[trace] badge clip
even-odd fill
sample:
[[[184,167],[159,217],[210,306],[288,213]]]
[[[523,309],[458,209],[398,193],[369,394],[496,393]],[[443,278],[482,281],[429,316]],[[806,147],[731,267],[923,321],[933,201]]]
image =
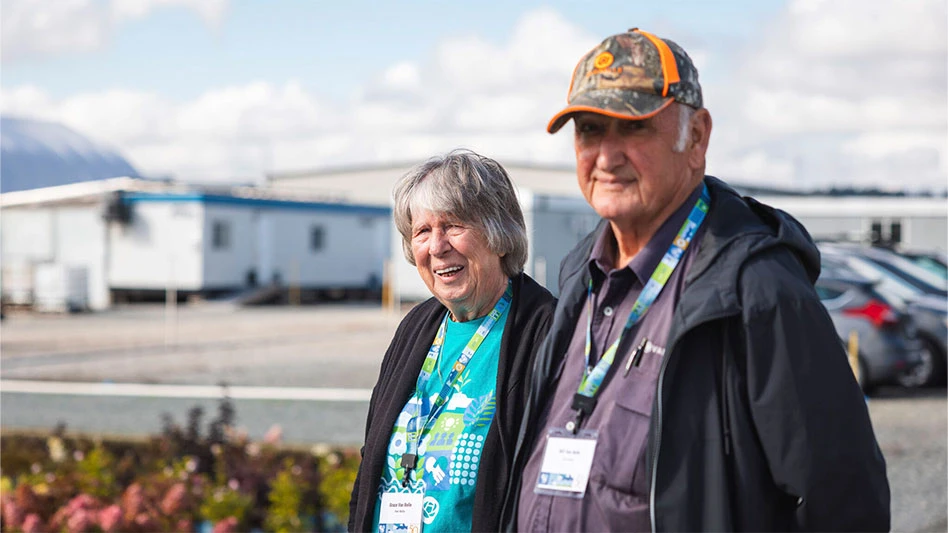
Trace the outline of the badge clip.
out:
[[[417,464],[417,456],[418,455],[414,454],[407,453],[402,456],[400,464],[405,470],[403,479],[402,483],[404,487],[408,487],[410,472],[414,470]]]
[[[566,424],[566,429],[575,435],[584,418],[594,410],[596,403],[596,398],[583,395],[584,394],[576,393],[573,398],[572,408],[576,410],[576,415],[574,421],[571,421]]]

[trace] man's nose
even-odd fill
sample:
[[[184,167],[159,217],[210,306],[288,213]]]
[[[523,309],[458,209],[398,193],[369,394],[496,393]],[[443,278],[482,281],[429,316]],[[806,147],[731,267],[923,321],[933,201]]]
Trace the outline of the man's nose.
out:
[[[626,162],[626,158],[624,150],[625,146],[621,135],[620,135],[611,128],[602,136],[599,146],[599,150],[596,161],[597,168],[604,171],[610,172]]]

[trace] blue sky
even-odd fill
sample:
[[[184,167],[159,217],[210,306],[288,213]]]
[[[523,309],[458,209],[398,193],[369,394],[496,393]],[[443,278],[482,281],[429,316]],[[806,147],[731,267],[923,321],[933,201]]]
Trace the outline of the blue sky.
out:
[[[737,46],[776,15],[783,3],[775,0],[747,0],[719,3],[696,0],[661,2],[610,1],[593,4],[584,1],[524,2],[490,1],[466,2],[423,1],[385,2],[366,0],[339,2],[286,0],[271,2],[236,1],[228,5],[218,21],[209,24],[184,4],[155,9],[147,18],[123,23],[109,36],[109,43],[95,53],[65,53],[53,56],[19,58],[4,64],[3,83],[7,85],[37,84],[47,89],[52,97],[66,97],[74,93],[102,90],[119,86],[130,89],[154,90],[179,101],[196,97],[208,87],[249,83],[260,78],[275,81],[297,79],[307,88],[342,97],[381,66],[425,56],[434,43],[456,35],[473,34],[494,43],[504,42],[523,13],[549,6],[591,34],[604,37],[634,24],[655,31],[673,27],[703,44],[732,42]],[[334,75],[333,83],[324,83],[327,72]]]
[[[805,187],[839,184],[942,190],[946,184],[948,17],[944,0],[803,0],[620,2],[496,2],[373,1],[77,0],[44,3],[25,0],[0,0],[3,25],[2,112],[60,122],[118,149],[145,173],[203,180],[252,180],[274,171],[412,160],[464,145],[508,161],[569,164],[572,157],[569,135],[549,136],[542,131],[547,119],[562,106],[572,67],[583,52],[608,35],[636,25],[683,44],[699,66],[707,104],[715,120],[708,171],[738,181]],[[878,75],[890,71],[897,81]]]

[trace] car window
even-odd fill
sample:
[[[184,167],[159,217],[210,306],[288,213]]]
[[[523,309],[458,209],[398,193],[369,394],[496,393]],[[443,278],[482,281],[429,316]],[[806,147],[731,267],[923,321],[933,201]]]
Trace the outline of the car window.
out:
[[[934,289],[945,290],[945,280],[914,263],[902,257],[892,254],[888,254],[885,258],[881,259],[926,285]]]
[[[943,280],[948,280],[948,268],[931,258],[923,256],[916,256],[909,259],[922,268],[938,276]]]
[[[878,281],[874,288],[893,304],[904,309],[907,301],[918,297],[922,292],[918,289],[889,271],[878,265],[860,257],[850,256],[843,259],[850,268],[869,280]]]

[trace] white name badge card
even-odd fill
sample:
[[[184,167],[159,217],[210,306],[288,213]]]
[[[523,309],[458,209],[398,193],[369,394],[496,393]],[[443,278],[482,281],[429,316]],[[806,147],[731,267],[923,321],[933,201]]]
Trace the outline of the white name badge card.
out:
[[[379,526],[379,533],[421,533],[423,511],[422,507],[424,495],[408,493],[383,493],[380,507]]]
[[[563,429],[552,429],[547,437],[546,447],[535,491],[536,493],[577,498],[582,498],[589,480],[591,466],[597,442],[597,431],[581,431],[575,435]]]

